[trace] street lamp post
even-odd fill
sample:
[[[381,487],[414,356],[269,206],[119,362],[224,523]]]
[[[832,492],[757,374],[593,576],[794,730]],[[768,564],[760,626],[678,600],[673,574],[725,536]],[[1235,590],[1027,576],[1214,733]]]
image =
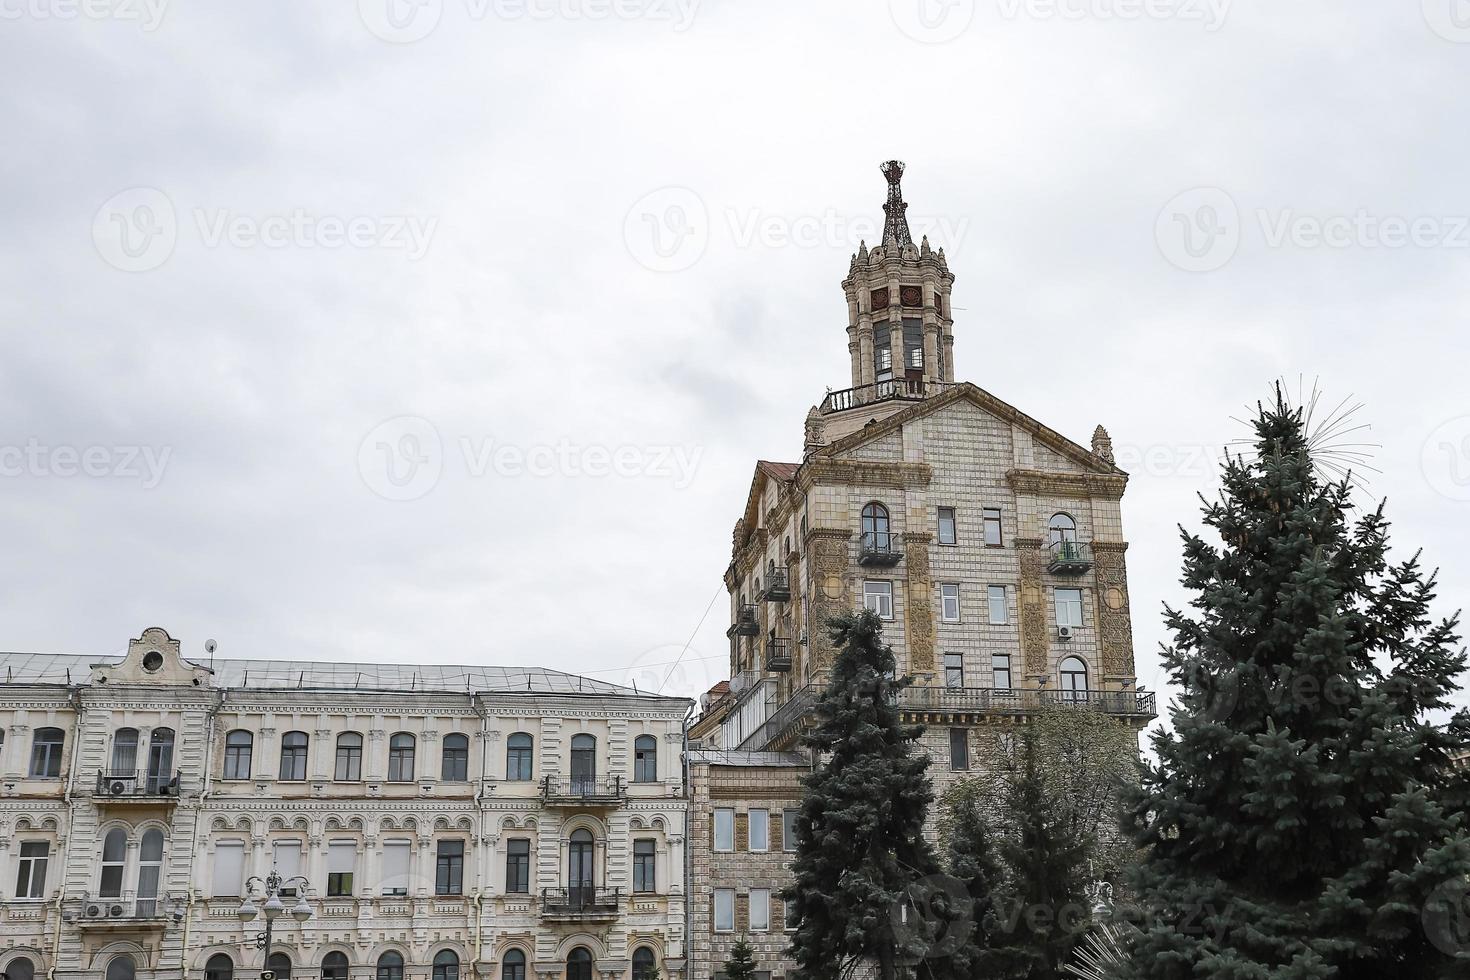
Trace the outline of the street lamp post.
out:
[[[264,950],[262,970],[262,978],[272,977],[269,971],[274,920],[287,909],[280,896],[282,887],[298,886],[298,901],[290,910],[291,917],[302,924],[312,917],[313,911],[305,897],[308,881],[303,875],[283,879],[274,869],[264,879],[254,875],[246,881],[244,889],[245,896],[236,914],[242,923],[250,922],[263,912],[266,924],[263,936],[256,944]],[[254,885],[259,885],[264,895],[264,902],[259,909],[254,903]]]

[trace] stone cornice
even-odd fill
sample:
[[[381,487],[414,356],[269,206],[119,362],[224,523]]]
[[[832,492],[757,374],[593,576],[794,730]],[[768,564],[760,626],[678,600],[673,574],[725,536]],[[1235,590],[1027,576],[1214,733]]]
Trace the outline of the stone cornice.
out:
[[[929,486],[934,471],[930,465],[922,463],[893,463],[831,458],[813,455],[797,474],[798,484],[804,493],[816,485],[876,486],[900,489]]]
[[[1034,470],[1012,469],[1006,475],[1008,483],[1014,492],[1042,496],[1120,499],[1126,490],[1127,476],[1123,474],[1089,473],[1063,473]]]

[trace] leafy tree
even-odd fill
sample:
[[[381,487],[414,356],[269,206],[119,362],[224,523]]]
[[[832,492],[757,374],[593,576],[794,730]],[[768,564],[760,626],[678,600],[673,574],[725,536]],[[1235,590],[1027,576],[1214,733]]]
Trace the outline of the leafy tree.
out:
[[[743,936],[732,948],[729,959],[724,963],[723,972],[726,980],[754,980],[756,969],[756,965],[751,947]]]
[[[1012,905],[1007,899],[1004,873],[998,855],[996,841],[982,807],[982,799],[989,795],[989,785],[978,778],[959,781],[944,793],[940,832],[945,862],[954,883],[945,896],[947,907],[935,908],[939,902],[930,903],[935,912],[934,942],[928,960],[936,975],[957,978],[983,977],[993,980],[1018,976],[1025,961],[1011,949],[1000,918]]]
[[[869,610],[836,617],[828,623],[837,652],[829,684],[815,705],[816,725],[805,740],[822,761],[805,779],[792,884],[781,894],[796,925],[791,951],[805,980],[835,980],[866,960],[883,980],[893,980],[925,956],[922,932],[894,926],[914,884],[938,870],[935,856],[921,833],[933,794],[927,772],[928,760],[914,745],[923,728],[901,724],[896,695],[910,681],[894,679],[896,660],[881,638],[881,621]]]
[[[1470,960],[1465,947],[1425,926],[1430,908],[1470,872],[1462,780],[1448,763],[1465,747],[1470,720],[1463,711],[1440,723],[1465,665],[1454,619],[1432,622],[1435,577],[1422,572],[1417,555],[1392,565],[1383,507],[1353,517],[1351,482],[1321,476],[1300,409],[1289,406],[1278,388],[1274,403],[1257,410],[1253,453],[1226,460],[1220,500],[1204,503],[1204,523],[1220,535],[1219,546],[1184,531],[1184,585],[1193,592],[1193,613],[1166,609],[1175,644],[1163,651],[1166,666],[1184,693],[1174,711],[1174,732],[1154,736],[1157,759],[1132,797],[1128,827],[1147,854],[1131,878],[1145,913],[1130,937],[1128,976],[1153,980],[1366,980],[1464,977]]]

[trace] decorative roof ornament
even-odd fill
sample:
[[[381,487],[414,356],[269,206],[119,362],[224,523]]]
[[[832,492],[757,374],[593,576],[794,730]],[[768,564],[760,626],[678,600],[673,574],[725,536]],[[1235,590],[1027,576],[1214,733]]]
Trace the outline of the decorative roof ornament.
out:
[[[1107,431],[1101,424],[1095,428],[1091,442],[1092,452],[1110,464],[1115,464],[1115,460],[1111,438]]]
[[[825,423],[818,407],[814,405],[809,412],[805,421],[804,440],[804,458],[826,446],[825,429]]]
[[[889,160],[880,165],[880,169],[888,182],[888,196],[884,205],[885,223],[882,241],[883,246],[897,245],[901,247],[913,245],[910,231],[906,218],[907,205],[903,200],[901,188],[901,179],[905,169],[905,164],[897,160]]]

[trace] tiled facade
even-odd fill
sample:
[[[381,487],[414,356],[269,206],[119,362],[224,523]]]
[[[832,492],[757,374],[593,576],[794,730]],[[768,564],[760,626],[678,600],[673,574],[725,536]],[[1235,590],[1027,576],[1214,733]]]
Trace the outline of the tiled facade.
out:
[[[252,944],[265,922],[237,918],[247,879],[276,871],[304,875],[311,917],[301,924],[282,914],[274,927],[275,966],[299,976],[441,980],[492,976],[512,980],[616,980],[656,967],[665,978],[685,977],[685,848],[687,811],[682,746],[687,700],[656,697],[552,672],[493,675],[482,669],[403,667],[380,689],[371,665],[217,664],[186,660],[163,630],[148,630],[120,663],[94,664],[82,657],[0,658],[13,680],[0,689],[0,971],[58,978],[223,980],[258,975],[264,954]],[[59,754],[52,765],[39,733],[59,733]],[[44,848],[46,867],[36,880],[33,855]]]

